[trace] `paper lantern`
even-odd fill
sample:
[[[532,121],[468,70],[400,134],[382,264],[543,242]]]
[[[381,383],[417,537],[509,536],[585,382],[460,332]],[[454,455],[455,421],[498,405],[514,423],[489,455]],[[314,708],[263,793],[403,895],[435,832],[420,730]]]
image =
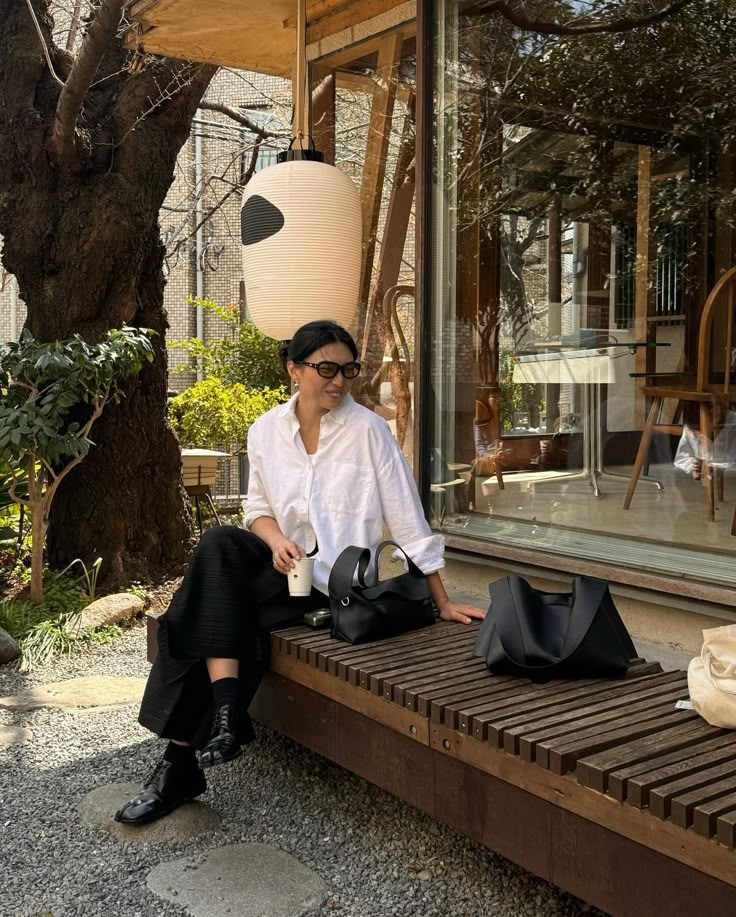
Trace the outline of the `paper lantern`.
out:
[[[282,154],[279,162],[258,172],[248,184],[243,196],[241,211],[241,232],[244,278],[249,319],[266,335],[281,340],[289,339],[302,324],[317,319],[330,318],[347,327],[353,320],[358,301],[362,252],[362,217],[359,193],[353,181],[337,168],[320,161],[320,155],[304,151]]]

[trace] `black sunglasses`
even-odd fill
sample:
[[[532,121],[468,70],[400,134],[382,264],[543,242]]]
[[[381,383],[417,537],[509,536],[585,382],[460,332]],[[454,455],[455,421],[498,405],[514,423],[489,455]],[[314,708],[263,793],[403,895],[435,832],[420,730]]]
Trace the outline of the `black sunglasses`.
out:
[[[340,371],[345,379],[354,379],[359,375],[361,368],[361,363],[357,361],[352,361],[341,365],[335,362],[329,361],[322,361],[318,363],[314,363],[302,360],[297,360],[294,364],[308,366],[316,369],[319,375],[324,378],[335,378]]]

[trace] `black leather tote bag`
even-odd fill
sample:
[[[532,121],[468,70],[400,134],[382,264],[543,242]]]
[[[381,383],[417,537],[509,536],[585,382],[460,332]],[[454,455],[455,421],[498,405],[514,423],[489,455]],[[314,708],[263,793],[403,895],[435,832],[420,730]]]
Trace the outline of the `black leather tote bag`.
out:
[[[400,547],[393,541],[383,541],[375,552],[375,581],[367,584],[364,577],[371,561],[371,549],[352,546],[345,548],[338,557],[330,573],[328,584],[333,636],[354,644],[383,639],[432,624],[435,620],[434,607],[426,577]],[[406,557],[408,572],[382,581],[378,580],[378,561],[381,553],[388,545],[396,548]]]
[[[631,661],[638,654],[614,604],[606,581],[591,577],[576,577],[570,593],[546,593],[535,589],[522,577],[510,576],[490,584],[491,607],[482,624],[475,648],[475,655],[485,658],[491,673],[527,677],[536,682],[543,682],[555,678],[591,678],[625,675]]]

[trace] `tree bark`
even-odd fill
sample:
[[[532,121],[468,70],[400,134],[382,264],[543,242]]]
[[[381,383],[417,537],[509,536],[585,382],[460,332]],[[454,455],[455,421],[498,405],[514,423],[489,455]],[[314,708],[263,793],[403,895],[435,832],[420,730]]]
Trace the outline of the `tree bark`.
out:
[[[42,342],[78,335],[95,342],[110,329],[127,324],[154,329],[156,357],[128,387],[124,401],[109,405],[91,433],[95,444],[88,457],[63,480],[52,506],[47,547],[50,562],[63,565],[80,556],[86,563],[102,556],[101,578],[109,584],[150,579],[177,569],[188,559],[192,535],[190,506],[181,483],[179,447],[167,418],[166,316],[163,305],[163,250],[157,216],[173,178],[177,154],[188,138],[192,118],[215,70],[209,66],[156,59],[135,75],[126,68],[130,56],[115,36],[101,60],[72,127],[74,141],[60,157],[53,140],[59,97],[63,91],[49,74],[25,0],[0,0],[0,206],[0,233],[5,237],[4,264],[17,278],[28,312],[26,327]],[[47,0],[32,0],[56,71],[64,80],[72,70],[70,56],[53,45]]]

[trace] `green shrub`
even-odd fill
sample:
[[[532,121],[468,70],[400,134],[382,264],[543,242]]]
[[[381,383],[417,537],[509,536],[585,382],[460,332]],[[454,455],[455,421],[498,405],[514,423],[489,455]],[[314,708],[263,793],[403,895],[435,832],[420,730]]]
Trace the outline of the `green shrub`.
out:
[[[219,378],[210,376],[188,388],[170,402],[170,418],[182,445],[188,447],[212,447],[226,443],[236,452],[245,452],[248,431],[253,422],[263,413],[286,400],[288,394],[285,387],[256,389],[249,389],[241,383],[227,385]]]
[[[221,306],[211,300],[190,298],[189,302],[195,307],[199,306],[219,317],[227,326],[230,333],[211,343],[204,343],[196,337],[168,343],[169,348],[183,348],[201,369],[204,377],[216,377],[228,386],[238,384],[254,389],[278,389],[286,383],[286,376],[279,359],[279,343],[261,333],[251,322],[241,319],[239,305]],[[176,374],[192,372],[192,364],[179,364],[171,371]]]

